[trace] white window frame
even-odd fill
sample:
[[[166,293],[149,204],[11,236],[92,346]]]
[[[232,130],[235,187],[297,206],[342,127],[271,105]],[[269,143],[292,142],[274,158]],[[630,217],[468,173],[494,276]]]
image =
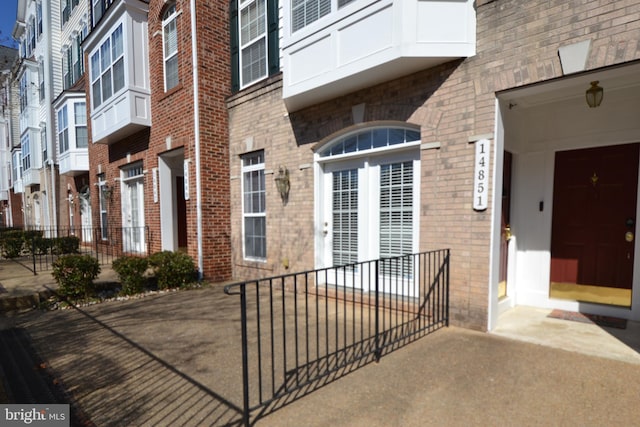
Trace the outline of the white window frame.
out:
[[[59,151],[61,155],[69,151],[71,147],[70,148],[69,127],[69,121],[67,105],[66,104],[58,110],[57,115],[57,130],[59,146]]]
[[[73,103],[74,113],[75,143],[75,148],[80,149],[88,148],[88,135],[87,124],[86,103],[84,101]],[[85,141],[82,144],[81,141]],[[85,135],[80,135],[82,133]]]
[[[13,152],[12,161],[12,174],[13,178],[12,181],[14,184],[18,181],[22,179],[22,161],[21,150],[17,150]]]
[[[243,247],[243,257],[248,260],[266,262],[267,258],[266,211],[266,189],[265,162],[264,151],[257,151],[241,156],[241,183],[242,205],[242,225]],[[262,237],[264,244],[262,248],[263,256],[250,251],[247,247],[247,238],[246,221],[256,218],[262,218],[264,235]],[[246,180],[250,179],[250,175],[258,173],[259,184],[262,188],[255,189],[251,188],[247,188]],[[253,208],[253,203],[249,207],[247,201],[248,196],[253,193],[258,195],[258,204],[257,208]],[[247,160],[256,159],[257,157],[258,163],[248,163]]]
[[[163,29],[162,33],[163,41],[163,60],[164,88],[165,92],[174,88],[179,84],[178,71],[178,46],[177,23],[178,14],[176,10],[176,4],[172,3],[167,9],[164,14],[162,24]],[[175,79],[169,80],[168,68],[168,64],[173,64],[175,61]],[[171,41],[172,37],[174,46],[171,46]]]
[[[263,79],[267,77],[269,72],[268,55],[268,23],[267,0],[240,0],[238,12],[239,71],[240,89],[244,88],[255,82]],[[249,54],[254,47],[261,43],[263,44],[263,49],[264,57],[252,60],[250,64],[245,59],[245,53]],[[257,65],[265,70],[256,74],[250,73],[245,76],[245,67]],[[252,10],[258,12],[261,4],[263,14],[251,19]],[[244,32],[243,30],[243,23],[248,22],[242,18],[250,19]],[[252,29],[255,29],[255,34],[252,35]]]
[[[94,110],[107,103],[126,87],[126,68],[124,51],[125,39],[124,24],[121,22],[100,44],[90,55],[90,68],[91,92],[92,107]],[[116,76],[120,69],[122,73],[122,85],[117,88]],[[98,100],[96,96],[96,88],[100,96]],[[120,37],[115,36],[120,32]],[[108,94],[107,91],[107,82],[108,84]]]
[[[23,173],[31,169],[32,160],[31,151],[31,143],[29,133],[27,133],[21,137],[21,151],[22,171]]]
[[[107,194],[107,186],[106,175],[102,173],[98,175],[98,192],[100,216],[100,220],[101,240],[108,240],[108,198],[111,196]]]
[[[42,6],[42,2],[40,1],[36,3],[36,19],[37,31],[36,31],[38,39],[39,39],[43,32],[43,25]]]

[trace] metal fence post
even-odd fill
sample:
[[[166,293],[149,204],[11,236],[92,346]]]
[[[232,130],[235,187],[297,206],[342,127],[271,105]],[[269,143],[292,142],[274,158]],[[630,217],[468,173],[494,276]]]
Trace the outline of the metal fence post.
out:
[[[34,275],[37,275],[36,268],[36,251],[35,238],[32,234],[31,239],[31,248],[33,264],[33,271]]]
[[[381,353],[379,331],[379,260],[376,260],[374,264],[375,266],[374,270],[375,278],[374,276],[375,296],[375,344],[376,346],[374,355],[377,363],[381,357]]]
[[[249,378],[248,361],[248,344],[247,319],[246,284],[242,284],[240,287],[241,313],[241,329],[242,351],[243,400],[243,423],[246,427],[250,426]]]

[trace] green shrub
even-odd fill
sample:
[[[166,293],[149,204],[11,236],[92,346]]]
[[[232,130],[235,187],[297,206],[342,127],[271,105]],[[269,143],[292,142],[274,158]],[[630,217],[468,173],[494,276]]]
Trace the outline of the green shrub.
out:
[[[24,240],[21,232],[17,234],[12,232],[11,233],[7,232],[3,236],[0,242],[0,247],[2,252],[2,256],[6,258],[15,258],[21,255],[24,245]]]
[[[182,287],[195,282],[197,279],[197,272],[192,258],[186,254],[179,252],[163,251],[154,254],[149,257],[149,262],[153,270],[158,283],[158,288],[163,289],[177,287]]]
[[[53,239],[52,252],[59,255],[68,254],[75,254],[79,252],[80,239],[76,236],[67,236]]]
[[[100,272],[100,267],[97,259],[88,255],[65,255],[54,261],[52,274],[59,287],[59,292],[63,295],[75,299],[83,297],[88,298],[94,292],[94,284],[93,282]]]
[[[35,235],[25,242],[25,248],[29,254],[42,255],[47,254],[54,243],[54,239],[47,238],[40,236]]]
[[[147,280],[145,273],[148,267],[148,262],[147,258],[128,256],[123,256],[113,261],[112,267],[118,275],[122,287],[121,292],[126,295],[131,295],[142,292],[142,291]]]

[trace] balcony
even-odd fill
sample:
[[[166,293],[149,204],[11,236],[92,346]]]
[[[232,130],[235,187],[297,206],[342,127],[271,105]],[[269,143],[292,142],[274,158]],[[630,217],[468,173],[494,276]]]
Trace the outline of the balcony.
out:
[[[149,66],[148,49],[149,44],[147,23],[148,3],[138,0],[121,0],[107,9],[97,25],[83,43],[84,51],[88,52],[89,64],[87,75],[91,85],[90,98],[91,135],[93,143],[112,144],[140,130],[151,126]]]
[[[59,172],[61,175],[76,176],[89,171],[89,159],[88,150],[85,148],[80,148],[61,153],[58,159],[59,165]]]
[[[150,108],[150,94],[142,92],[131,90],[126,90],[118,96],[113,98],[100,109],[91,113],[92,129],[92,141],[96,143],[111,144],[120,140],[142,129],[151,125]]]
[[[31,168],[23,172],[22,181],[23,188],[34,185],[40,185],[40,176],[41,172],[39,169]]]
[[[289,18],[284,20],[284,36],[282,42],[283,96],[288,110],[292,111],[354,91],[438,65],[456,59],[475,55],[475,12],[472,0],[354,0],[341,7],[334,1],[330,12],[296,31],[291,33]],[[290,5],[285,1],[284,17],[291,16]]]

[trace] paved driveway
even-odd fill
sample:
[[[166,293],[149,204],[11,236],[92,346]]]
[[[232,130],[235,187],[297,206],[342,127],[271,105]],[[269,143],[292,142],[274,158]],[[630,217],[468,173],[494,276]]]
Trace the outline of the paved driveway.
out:
[[[454,425],[635,425],[640,418],[640,365],[583,355],[456,328],[446,328],[409,345],[336,381],[309,393],[258,420],[257,426],[395,426]],[[105,303],[79,309],[50,312],[32,312],[4,320],[6,326],[18,327],[31,338],[33,347],[89,419],[97,426],[140,426],[239,425],[241,421],[241,385],[239,304],[236,297],[224,295],[221,286],[203,289],[163,294],[136,300]]]

